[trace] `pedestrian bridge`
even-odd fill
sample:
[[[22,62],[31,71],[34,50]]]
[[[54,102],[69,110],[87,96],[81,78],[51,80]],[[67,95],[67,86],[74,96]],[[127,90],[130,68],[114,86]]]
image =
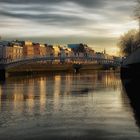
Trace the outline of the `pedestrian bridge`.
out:
[[[52,64],[56,62],[59,63],[63,64],[64,63],[82,64],[94,64],[92,63],[100,64],[108,66],[119,67],[121,63],[119,60],[111,59],[107,59],[96,57],[74,57],[76,56],[70,57],[66,57],[58,56],[60,57],[46,56],[35,56],[31,57],[24,57],[17,59],[1,59],[0,62],[0,69],[12,68],[13,67],[21,65],[33,63],[37,62],[41,62],[52,63]]]

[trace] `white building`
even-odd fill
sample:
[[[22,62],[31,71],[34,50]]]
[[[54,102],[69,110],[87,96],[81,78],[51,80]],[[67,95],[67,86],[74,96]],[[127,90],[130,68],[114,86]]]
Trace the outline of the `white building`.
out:
[[[3,61],[9,61],[21,58],[22,56],[23,58],[23,47],[20,46],[20,44],[6,41],[1,41],[0,44],[0,60]]]

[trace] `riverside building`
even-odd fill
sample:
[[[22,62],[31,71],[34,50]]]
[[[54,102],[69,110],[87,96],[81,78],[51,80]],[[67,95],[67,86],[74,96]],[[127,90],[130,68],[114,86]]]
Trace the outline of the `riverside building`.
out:
[[[0,60],[3,61],[11,61],[17,59],[19,59],[23,57],[23,49],[20,44],[12,42],[5,41],[1,41],[0,44]]]
[[[23,53],[24,57],[33,57],[34,55],[34,47],[32,42],[30,41],[24,41],[23,44]]]

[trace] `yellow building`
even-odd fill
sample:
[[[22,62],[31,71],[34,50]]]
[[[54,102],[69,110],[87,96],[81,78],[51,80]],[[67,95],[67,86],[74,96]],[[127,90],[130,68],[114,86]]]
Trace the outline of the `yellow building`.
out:
[[[34,50],[33,43],[30,41],[24,41],[23,46],[23,53],[24,57],[33,57],[34,55]]]
[[[39,56],[40,54],[40,45],[38,44],[34,44],[33,46],[34,50],[34,54],[35,56]]]
[[[13,48],[12,55],[12,59],[19,59],[23,57],[23,47],[22,47],[18,45],[14,45],[12,46]]]
[[[23,55],[26,57],[33,57],[34,55],[34,50],[33,46],[23,46]]]
[[[54,56],[57,57],[61,55],[60,46],[58,45],[53,45],[54,52]]]
[[[27,46],[32,46],[34,44],[30,41],[24,41],[24,45]]]
[[[44,44],[40,44],[40,56],[46,56],[47,54],[47,50]]]

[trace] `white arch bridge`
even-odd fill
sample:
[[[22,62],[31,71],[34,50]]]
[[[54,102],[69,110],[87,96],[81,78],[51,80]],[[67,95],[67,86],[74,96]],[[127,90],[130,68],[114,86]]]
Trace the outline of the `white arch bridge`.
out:
[[[24,57],[17,59],[1,59],[0,62],[0,67],[1,65],[0,69],[7,68],[15,67],[16,66],[20,65],[29,64],[35,62],[42,62],[42,61],[51,63],[53,64],[55,62],[62,63],[60,64],[65,63],[82,64],[90,64],[94,63],[106,65],[117,67],[120,66],[121,62],[121,61],[113,59],[109,59],[94,57],[74,57],[76,56],[72,57],[64,57],[60,56],[62,57],[44,56],[36,56],[32,57]]]
[[[73,56],[71,57],[66,57],[58,56],[60,57],[48,56],[35,56],[31,57],[24,57],[17,59],[1,59],[0,62],[0,78],[5,72],[5,70],[19,66],[25,65],[26,64],[37,63],[42,62],[52,64],[52,65],[56,63],[57,61],[57,64],[69,64],[69,63],[73,64],[73,68],[75,69],[79,69],[81,68],[83,64],[99,64],[105,66],[106,68],[113,67],[113,68],[120,67],[121,62],[119,60],[111,59],[107,59],[95,57],[86,57],[88,56],[80,57]]]

